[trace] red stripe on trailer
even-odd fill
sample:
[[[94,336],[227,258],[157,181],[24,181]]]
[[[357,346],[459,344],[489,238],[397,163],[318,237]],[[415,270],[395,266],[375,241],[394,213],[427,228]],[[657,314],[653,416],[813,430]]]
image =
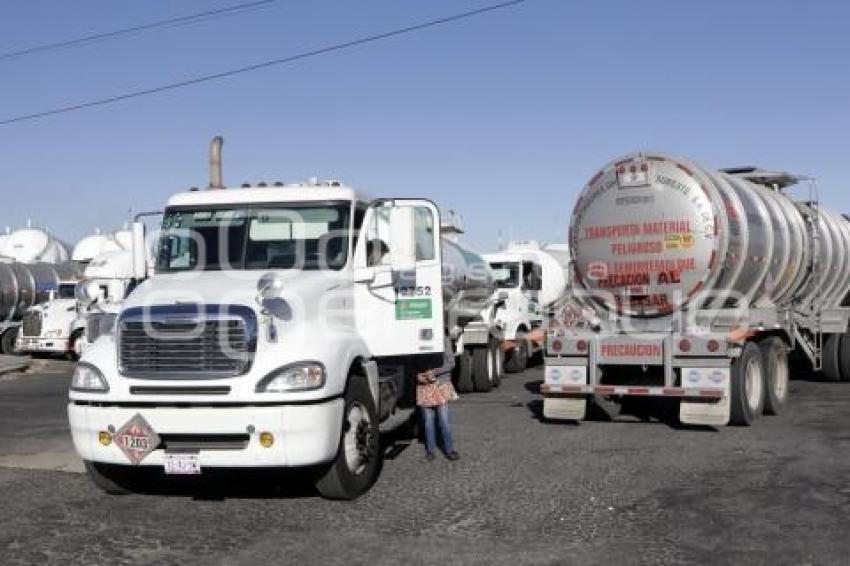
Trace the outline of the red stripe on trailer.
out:
[[[611,386],[596,386],[593,390],[597,393],[614,393],[615,391],[615,387]]]
[[[700,396],[713,397],[719,398],[722,397],[722,391],[715,389],[700,389],[699,392]]]
[[[645,387],[629,387],[627,390],[629,394],[636,395],[647,395],[650,393],[650,389]]]
[[[716,237],[719,233],[719,221],[717,217],[715,217],[714,220],[714,234]]]
[[[700,187],[706,196],[710,198],[710,194],[708,189],[704,183],[700,183]]]
[[[593,186],[599,179],[604,173],[604,171],[600,170],[590,181],[587,186]]]
[[[716,250],[712,250],[709,263],[708,266],[709,269],[713,269],[714,266],[716,261],[717,256],[717,252]]]
[[[684,396],[685,392],[686,391],[682,388],[664,388],[662,392],[663,392],[664,395],[679,396]]]
[[[632,160],[632,158],[628,158],[615,162],[614,166],[615,168],[620,166],[631,162]]]
[[[582,393],[584,390],[584,386],[578,385],[561,385],[561,392],[570,393]]]
[[[649,155],[645,157],[645,159],[655,161],[665,161],[665,158],[661,157],[662,156]]]

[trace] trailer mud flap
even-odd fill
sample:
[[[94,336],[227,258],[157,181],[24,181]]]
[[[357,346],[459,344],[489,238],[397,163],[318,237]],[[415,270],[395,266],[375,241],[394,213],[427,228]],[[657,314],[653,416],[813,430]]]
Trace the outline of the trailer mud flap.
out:
[[[723,395],[717,400],[706,399],[692,400],[685,398],[680,402],[679,419],[684,424],[695,425],[724,426],[728,424],[730,416],[730,368],[682,368],[682,377],[683,385],[689,389],[696,388],[723,388]]]
[[[557,392],[567,392],[571,388],[581,387],[587,384],[587,366],[563,365],[546,364],[544,376],[544,383],[555,396],[544,396],[543,405],[543,415],[546,419],[559,420],[572,420],[579,421],[584,419],[586,414],[587,399],[585,395],[579,394],[574,395]]]
[[[574,397],[561,397],[557,398],[549,397],[543,399],[543,415],[546,419],[559,420],[572,420],[579,421],[585,419],[586,413],[587,399],[583,396],[578,396]]]

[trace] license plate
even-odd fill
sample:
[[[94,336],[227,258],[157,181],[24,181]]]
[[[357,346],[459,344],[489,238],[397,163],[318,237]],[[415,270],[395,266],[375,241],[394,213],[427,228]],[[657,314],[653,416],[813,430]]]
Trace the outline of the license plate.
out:
[[[164,470],[166,474],[185,475],[197,475],[201,474],[201,468],[198,456],[194,454],[166,454],[164,461]]]

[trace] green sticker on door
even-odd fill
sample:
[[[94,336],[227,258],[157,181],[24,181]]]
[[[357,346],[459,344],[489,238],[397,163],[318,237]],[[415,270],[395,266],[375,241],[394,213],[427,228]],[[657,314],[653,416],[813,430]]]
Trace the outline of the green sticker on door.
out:
[[[396,320],[428,319],[432,318],[432,303],[431,299],[417,298],[415,299],[400,299],[396,301]]]

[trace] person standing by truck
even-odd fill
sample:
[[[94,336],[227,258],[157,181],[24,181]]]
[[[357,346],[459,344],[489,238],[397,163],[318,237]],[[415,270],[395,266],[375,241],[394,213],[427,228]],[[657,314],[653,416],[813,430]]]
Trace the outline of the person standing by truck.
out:
[[[454,367],[454,356],[448,343],[445,350],[443,367],[431,369],[419,373],[417,377],[417,403],[420,412],[425,435],[426,460],[434,461],[437,445],[436,430],[438,421],[442,440],[444,453],[448,459],[454,461],[460,458],[459,453],[455,450],[451,425],[448,403],[457,399],[457,394],[451,382],[451,373]]]

